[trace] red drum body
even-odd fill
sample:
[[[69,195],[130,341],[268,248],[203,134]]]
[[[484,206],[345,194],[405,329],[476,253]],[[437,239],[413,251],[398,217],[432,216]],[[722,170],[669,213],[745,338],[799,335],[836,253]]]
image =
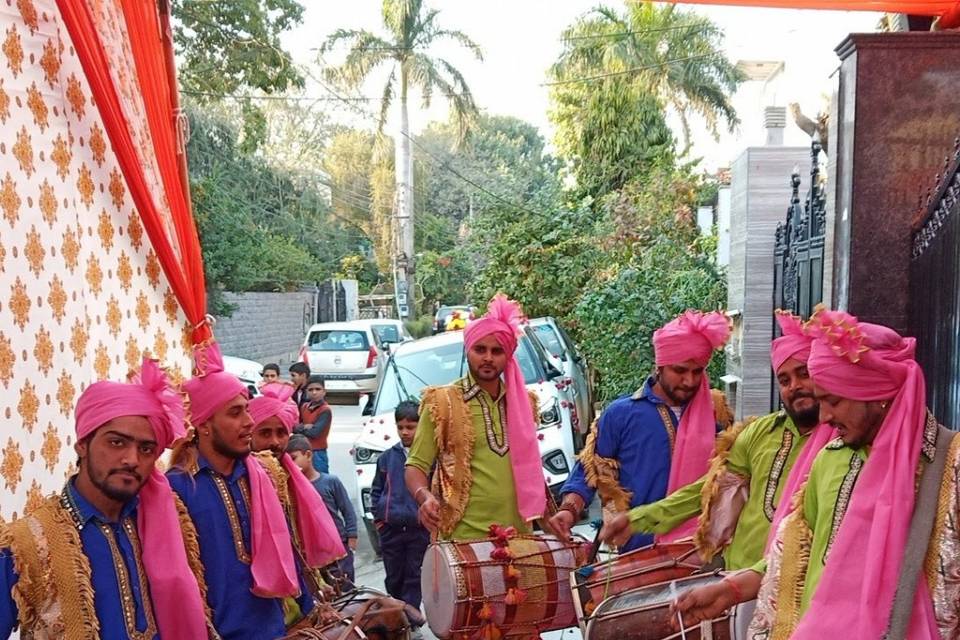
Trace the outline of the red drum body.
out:
[[[610,597],[632,589],[689,576],[701,569],[702,564],[692,543],[679,542],[668,544],[656,544],[628,552],[606,561],[582,567],[570,574],[571,584],[576,611],[579,619],[589,616],[599,603]]]
[[[685,627],[683,631],[673,631],[669,609],[671,602],[687,590],[714,583],[722,579],[718,574],[707,574],[673,580],[630,590],[610,597],[601,602],[587,618],[583,640],[661,640],[685,638],[689,640],[730,640],[734,638],[735,614],[729,613],[714,619]]]
[[[550,536],[515,536],[508,541],[509,557],[504,559],[493,539],[466,541],[446,541],[433,544],[426,550],[421,574],[422,592],[428,625],[439,639],[471,635],[487,624],[494,624],[503,636],[529,635],[575,626],[577,619],[569,587],[570,573],[586,560],[586,544],[562,541]]]

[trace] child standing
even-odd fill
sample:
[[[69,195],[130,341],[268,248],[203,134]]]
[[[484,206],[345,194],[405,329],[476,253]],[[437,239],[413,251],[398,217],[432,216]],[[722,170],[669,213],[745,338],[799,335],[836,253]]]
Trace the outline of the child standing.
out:
[[[332,410],[325,400],[325,382],[322,376],[316,375],[311,375],[306,384],[307,403],[300,407],[300,424],[293,431],[307,437],[312,451],[313,465],[316,470],[322,473],[329,473],[329,467],[327,448],[327,441],[332,421]]]
[[[316,489],[323,499],[332,518],[337,527],[347,555],[327,568],[340,584],[341,593],[352,589],[354,582],[354,552],[357,546],[357,521],[348,494],[340,479],[331,474],[317,472],[312,463],[311,445],[305,436],[295,434],[290,437],[286,451]]]
[[[429,532],[418,523],[418,504],[406,488],[404,480],[404,468],[419,420],[419,405],[411,401],[403,401],[395,408],[395,419],[400,442],[384,452],[379,458],[371,493],[375,526],[378,530],[386,575],[385,588],[391,596],[402,600],[419,610],[421,599],[421,564],[430,540]]]

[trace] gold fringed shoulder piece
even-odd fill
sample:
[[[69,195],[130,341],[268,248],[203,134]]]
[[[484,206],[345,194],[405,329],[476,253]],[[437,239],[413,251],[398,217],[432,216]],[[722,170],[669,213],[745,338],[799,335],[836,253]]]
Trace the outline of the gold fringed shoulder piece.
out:
[[[715,419],[722,431],[728,428],[735,423],[734,415],[728,403],[724,392],[716,389],[711,389],[711,397],[713,405]]]
[[[587,435],[585,443],[578,458],[584,470],[585,479],[588,485],[596,490],[600,497],[602,504],[618,512],[624,512],[629,509],[632,492],[624,488],[619,482],[620,465],[617,460],[600,456],[596,452],[596,440],[598,436],[599,418],[594,421]]]
[[[711,524],[711,509],[719,494],[720,486],[719,480],[727,470],[727,462],[733,445],[744,430],[755,421],[756,417],[752,416],[721,432],[716,439],[713,456],[710,461],[704,485],[701,491],[701,515],[699,519],[698,527],[694,535],[694,543],[704,561],[709,562],[721,550],[708,536]]]
[[[442,537],[449,537],[465,512],[472,482],[472,473],[470,465],[475,445],[475,436],[471,416],[460,385],[456,384],[426,388],[423,393],[422,410],[428,411],[434,424],[438,457],[433,479],[433,492],[442,497],[439,530]]]
[[[809,564],[812,544],[812,532],[806,521],[803,507],[806,482],[793,498],[793,511],[782,521],[783,533],[783,541],[779,588],[775,599],[777,609],[770,640],[788,640],[799,623],[806,577]]]

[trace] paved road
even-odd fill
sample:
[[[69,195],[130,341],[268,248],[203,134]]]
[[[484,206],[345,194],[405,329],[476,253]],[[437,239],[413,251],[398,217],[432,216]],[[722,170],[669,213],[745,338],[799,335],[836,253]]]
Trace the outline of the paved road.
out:
[[[361,415],[362,405],[332,405],[333,415],[333,427],[328,441],[330,466],[331,472],[340,478],[352,500],[359,520],[361,511],[357,497],[356,474],[350,450],[361,429]],[[357,584],[377,589],[384,590],[384,571],[382,562],[377,560],[362,523],[358,521],[359,542],[355,560]],[[542,634],[547,640],[580,640],[580,629],[569,629],[561,631]],[[580,525],[574,529],[585,537],[592,536],[589,525]],[[424,640],[435,640],[428,627],[422,629]]]

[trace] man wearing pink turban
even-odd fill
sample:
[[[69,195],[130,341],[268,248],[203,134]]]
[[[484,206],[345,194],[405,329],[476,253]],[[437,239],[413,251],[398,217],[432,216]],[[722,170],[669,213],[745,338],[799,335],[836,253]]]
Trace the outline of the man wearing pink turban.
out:
[[[181,532],[181,522],[169,484],[155,465],[158,456],[184,431],[182,400],[154,361],[144,360],[140,373],[128,384],[106,381],[93,383],[81,394],[76,407],[76,449],[80,467],[60,493],[49,497],[27,516],[0,530],[0,637],[7,638],[17,626],[30,637],[111,639],[208,638],[208,627],[201,589],[187,559],[198,551]]]
[[[859,322],[854,316],[820,308],[805,329],[814,336],[808,367],[815,383],[821,419],[837,429],[839,437],[826,445],[813,461],[805,487],[793,498],[797,508],[784,519],[767,554],[767,567],[749,637],[813,639],[840,631],[852,640],[898,639],[923,640],[960,637],[960,605],[955,576],[960,575],[960,536],[956,524],[960,519],[957,479],[960,475],[960,440],[925,411],[926,389],[923,373],[914,358],[915,341],[880,325]]]
[[[284,599],[295,597],[301,614],[307,615],[314,609],[315,603],[297,563],[284,511],[266,464],[275,463],[268,454],[264,459],[251,454],[252,420],[248,411],[247,389],[240,380],[223,370],[223,361],[218,345],[212,344],[195,348],[195,376],[184,384],[190,403],[190,420],[195,430],[193,438],[175,449],[168,478],[172,487],[184,504],[197,531],[201,560],[205,571],[208,603],[213,612],[214,626],[224,640],[271,640],[286,634]],[[334,550],[328,558],[308,558],[310,564],[334,560]],[[322,556],[324,549],[315,549]]]
[[[338,561],[347,555],[338,530],[322,498],[286,451],[292,429],[299,421],[299,410],[291,399],[295,390],[291,385],[273,383],[261,387],[261,395],[249,401],[248,410],[254,423],[251,444],[253,452],[270,452],[279,464],[271,466],[275,484],[286,487],[289,501],[284,503],[284,510],[293,535],[294,549],[301,565],[309,569],[306,573],[307,583],[316,598],[321,596],[325,583],[316,571]],[[351,559],[349,575],[353,575]]]
[[[515,355],[523,318],[519,306],[499,293],[491,301],[485,316],[468,324],[463,335],[469,374],[450,385],[424,389],[420,420],[405,470],[405,481],[408,489],[420,506],[421,523],[444,539],[472,539],[488,536],[491,525],[512,526],[522,532],[530,532],[530,521],[543,517],[546,507],[546,489],[537,441],[534,406]],[[428,485],[428,476],[436,462],[432,490]]]
[[[776,318],[783,335],[774,340],[771,347],[771,363],[776,376],[783,408],[776,412],[741,423],[722,433],[717,440],[709,471],[705,476],[656,503],[637,507],[611,521],[600,537],[616,542],[630,531],[666,533],[694,516],[701,515],[694,539],[701,557],[709,562],[718,551],[722,553],[726,570],[750,568],[763,558],[766,539],[779,507],[786,503],[799,485],[798,478],[805,478],[813,457],[835,435],[828,425],[819,430],[819,405],[814,396],[814,385],[807,369],[811,338],[803,332],[800,318],[779,311]],[[801,469],[791,478],[791,471],[799,461]]]
[[[729,336],[729,322],[723,313],[687,311],[655,332],[653,338],[656,372],[635,394],[620,397],[608,406],[592,428],[578,462],[562,490],[563,498],[559,512],[550,520],[557,531],[568,532],[578,516],[598,492],[607,510],[624,513],[630,508],[654,502],[695,481],[706,473],[718,429],[728,426],[732,419],[720,393],[714,401],[705,370],[713,352],[724,345]],[[638,532],[621,545],[621,552],[652,544],[653,536]],[[691,536],[695,530],[696,518],[675,528],[669,539]]]

